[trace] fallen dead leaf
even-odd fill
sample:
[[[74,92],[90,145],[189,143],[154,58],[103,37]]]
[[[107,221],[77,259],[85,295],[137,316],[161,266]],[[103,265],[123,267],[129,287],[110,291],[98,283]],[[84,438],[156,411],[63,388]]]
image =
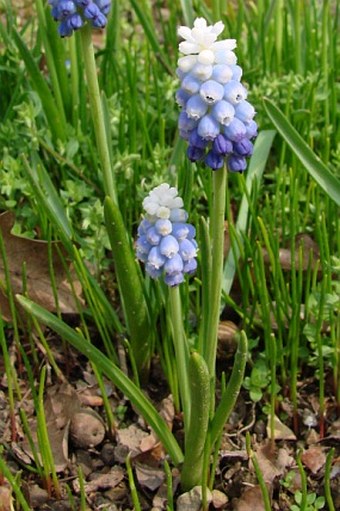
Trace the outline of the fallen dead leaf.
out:
[[[188,492],[184,493],[178,497],[177,501],[177,505],[176,507],[177,511],[198,511],[201,509],[202,499],[202,489],[200,486],[196,486]],[[211,492],[207,489],[207,501],[208,505],[212,500]]]
[[[241,497],[237,502],[234,508],[234,511],[265,511],[265,507],[264,504],[261,490],[259,484],[257,486],[246,488]]]
[[[262,474],[265,482],[271,484],[275,478],[283,475],[287,466],[292,466],[293,460],[288,454],[284,448],[276,450],[275,446],[273,447],[270,442],[264,443],[256,448],[256,456],[259,467]]]
[[[10,234],[14,223],[14,215],[8,211],[0,215],[0,225],[6,252],[12,291],[14,295],[23,293],[23,283],[22,272],[25,264],[27,287],[27,293],[30,299],[52,312],[56,311],[56,305],[50,277],[49,260],[49,245],[48,241],[35,240]],[[57,289],[59,310],[63,313],[77,313],[77,309],[73,294],[67,280],[67,276],[58,249],[63,255],[64,260],[66,260],[61,243],[57,242],[52,242],[51,246],[53,271]],[[11,314],[8,299],[6,294],[1,288],[0,293],[0,306],[2,317],[7,321],[11,321]],[[80,297],[81,291],[80,283],[74,279],[73,283],[79,302],[84,303]],[[5,282],[4,262],[0,255],[0,281]]]
[[[279,418],[275,415],[274,418],[274,439],[277,440],[296,440],[296,437],[292,430],[287,426],[281,422]],[[267,434],[269,438],[271,436],[270,421],[270,416],[268,416],[267,429]]]
[[[322,447],[318,445],[314,446],[310,446],[301,456],[301,460],[304,465],[315,475],[325,464],[326,460],[326,456]]]
[[[115,451],[116,456],[119,461],[125,462],[126,457],[129,453],[132,459],[140,454],[141,454],[141,443],[143,439],[149,436],[149,434],[132,423],[128,428],[117,429],[116,435],[117,441],[117,445]]]
[[[100,474],[95,478],[89,482],[85,484],[85,489],[86,493],[97,491],[98,489],[105,490],[113,488],[117,486],[124,478],[124,472],[122,467],[116,466],[111,468],[109,472],[104,474]]]
[[[138,481],[140,485],[145,487],[152,491],[154,491],[161,486],[165,479],[165,474],[163,469],[157,468],[152,467],[141,463],[136,463],[135,466],[136,476]]]

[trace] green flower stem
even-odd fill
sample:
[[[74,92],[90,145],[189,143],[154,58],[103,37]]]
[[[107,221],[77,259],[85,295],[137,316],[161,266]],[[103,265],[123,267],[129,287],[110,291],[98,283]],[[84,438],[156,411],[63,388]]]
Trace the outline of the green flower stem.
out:
[[[92,42],[92,30],[90,24],[87,23],[80,31],[84,62],[88,88],[91,112],[93,121],[97,147],[102,168],[104,183],[104,188],[105,194],[109,196],[113,202],[117,203],[117,199],[115,187],[114,176],[111,166],[109,153],[107,136],[104,119],[97,75],[97,70],[95,61],[94,50]]]
[[[225,208],[226,192],[226,176],[227,170],[225,165],[222,169],[213,172],[213,200],[210,220],[211,224],[212,262],[210,278],[210,301],[209,314],[204,342],[205,344],[204,355],[209,371],[212,384],[212,388],[214,388],[213,382],[215,377],[215,365],[217,346],[218,325],[220,316],[221,296],[222,281],[223,261],[224,233]]]
[[[182,311],[179,286],[169,287],[170,311],[170,319],[172,328],[173,340],[175,350],[176,362],[178,373],[179,388],[182,407],[184,418],[185,432],[190,421],[190,395],[188,369],[189,363],[189,351],[186,337],[184,332]]]
[[[210,377],[208,369],[204,359],[199,353],[192,353],[190,357],[189,366],[190,391],[191,405],[193,412],[190,417],[189,424],[186,430],[185,441],[185,453],[181,476],[181,485],[183,491],[187,491],[198,485],[202,485],[202,481],[204,460],[204,450],[207,434],[209,420],[210,400]]]

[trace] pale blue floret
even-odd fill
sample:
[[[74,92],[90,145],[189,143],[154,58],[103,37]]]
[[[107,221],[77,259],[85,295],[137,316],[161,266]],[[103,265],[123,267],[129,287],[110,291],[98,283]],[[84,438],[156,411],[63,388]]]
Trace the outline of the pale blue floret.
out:
[[[216,137],[220,132],[220,126],[217,120],[211,115],[207,114],[200,120],[197,128],[197,132],[199,136],[206,140],[214,140]]]
[[[243,122],[239,120],[239,119],[235,117],[231,123],[227,126],[225,127],[224,132],[225,134],[229,139],[230,140],[234,142],[239,142],[242,138],[246,136],[246,128]]]
[[[196,271],[197,267],[197,260],[194,258],[185,262],[183,269],[183,272],[189,274],[189,275],[194,273]]]
[[[243,73],[243,71],[241,67],[237,65],[232,65],[230,67],[232,71],[232,75],[231,79],[235,81],[240,81],[242,77]]]
[[[233,72],[231,66],[221,64],[217,64],[213,66],[212,79],[220,83],[220,84],[224,84],[231,80]]]
[[[235,115],[235,110],[232,104],[227,101],[223,100],[220,101],[214,105],[211,112],[213,116],[218,122],[224,126],[228,126],[231,122],[233,119]]]
[[[167,219],[160,219],[156,221],[155,225],[155,229],[157,233],[163,236],[165,236],[169,235],[172,231],[173,226],[171,221]]]
[[[170,234],[162,238],[159,245],[159,249],[161,254],[167,258],[171,259],[178,253],[179,249],[179,244],[177,240],[174,236]]]
[[[153,246],[150,250],[148,257],[148,264],[152,266],[153,268],[157,270],[163,267],[163,266],[166,261],[166,257],[161,254],[158,246]]]
[[[237,118],[241,120],[243,122],[248,122],[252,120],[255,115],[255,110],[253,106],[247,101],[242,101],[242,102],[235,106],[235,110]]]
[[[199,90],[200,95],[205,102],[209,105],[212,105],[223,98],[224,94],[224,88],[221,84],[214,80],[208,80],[202,84]]]
[[[183,261],[187,261],[193,259],[196,255],[196,248],[193,243],[189,240],[185,239],[179,243],[179,253],[183,260]]]
[[[173,224],[173,232],[172,230],[173,236],[175,236],[178,241],[184,240],[189,234],[189,225],[191,224],[182,223],[178,222]]]
[[[179,116],[179,120],[178,123],[180,130],[189,131],[193,129],[197,126],[197,122],[193,119],[189,117],[187,113],[184,111],[182,111]]]
[[[209,65],[206,65],[199,63],[194,66],[195,67],[191,70],[191,74],[197,78],[202,81],[207,80],[212,76],[213,70],[213,66]]]
[[[174,274],[171,275],[167,274],[166,274],[164,278],[165,283],[169,286],[172,287],[174,287],[184,282],[184,276],[182,272]]]
[[[188,214],[185,210],[177,208],[173,208],[171,211],[169,220],[170,219],[173,222],[186,222],[186,221],[188,218]]]
[[[148,274],[151,278],[156,279],[160,278],[163,272],[163,268],[159,268],[157,269],[151,264],[147,262],[145,267]],[[144,262],[146,261],[141,261]]]
[[[164,269],[167,275],[173,275],[179,273],[183,271],[183,267],[184,265],[182,257],[177,253],[171,258],[166,260],[164,264]]]
[[[137,230],[138,235],[140,236],[146,233],[149,227],[151,227],[151,223],[146,219],[143,219],[140,223]]]
[[[182,89],[179,89],[176,93],[176,100],[178,105],[183,108],[185,107],[187,102],[191,96],[190,94],[186,92]]]
[[[189,100],[187,101],[186,106],[186,112],[189,117],[195,120],[197,120],[201,118],[207,113],[208,107],[207,103],[203,100],[199,94],[194,94],[196,95],[191,96]]]
[[[194,77],[190,74],[186,75],[182,82],[182,89],[186,92],[191,94],[195,94],[199,91],[201,83],[200,80]]]
[[[247,95],[247,91],[243,85],[239,82],[234,80],[231,80],[231,81],[224,85],[224,99],[231,103],[236,105],[237,104],[246,99]]]
[[[161,235],[157,232],[155,226],[151,226],[148,230],[146,234],[146,238],[150,245],[154,246],[158,245],[161,239]]]
[[[137,239],[136,246],[137,250],[139,250],[139,252],[144,254],[148,254],[151,248],[151,246],[147,239],[146,235],[142,235]]]

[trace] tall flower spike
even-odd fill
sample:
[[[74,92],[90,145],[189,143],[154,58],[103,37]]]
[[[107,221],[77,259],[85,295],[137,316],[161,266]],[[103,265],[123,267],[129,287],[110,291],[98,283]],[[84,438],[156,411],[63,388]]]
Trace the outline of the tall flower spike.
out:
[[[237,59],[234,51],[237,42],[233,39],[217,40],[224,28],[223,22],[219,22],[209,26],[204,18],[196,18],[193,29],[183,26],[179,27],[178,33],[184,40],[179,45],[179,50],[182,55],[178,60],[177,75],[181,82],[181,86],[176,95],[177,102],[182,109],[179,119],[179,128],[181,137],[188,141],[189,145],[187,151],[188,158],[192,161],[204,160],[205,164],[214,170],[221,168],[226,159],[230,172],[243,172],[247,166],[246,158],[252,154],[253,146],[252,140],[257,136],[257,124],[253,119],[255,115],[255,109],[247,100],[247,89],[241,84],[242,70],[237,64]]]
[[[193,274],[197,266],[196,258],[197,252],[197,244],[195,240],[195,227],[187,223],[188,214],[183,207],[183,201],[178,195],[177,189],[164,182],[152,190],[143,202],[145,217],[141,222],[138,228],[138,237],[136,243],[136,257],[145,264],[146,271],[151,278],[155,279],[163,277],[166,284],[172,287],[178,285],[184,281],[184,274]]]
[[[52,8],[52,15],[55,20],[59,22],[58,30],[61,37],[68,37],[72,35],[74,31],[82,27],[86,21],[90,22],[93,28],[103,28],[107,23],[107,16],[110,10],[111,4],[111,0],[48,0]]]

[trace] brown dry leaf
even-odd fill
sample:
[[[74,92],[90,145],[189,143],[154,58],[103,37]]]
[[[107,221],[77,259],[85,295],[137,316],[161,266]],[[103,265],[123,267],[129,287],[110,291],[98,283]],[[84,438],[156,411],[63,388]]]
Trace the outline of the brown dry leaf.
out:
[[[265,511],[265,508],[262,495],[260,486],[258,485],[253,487],[247,488],[243,493],[241,497],[237,502],[233,509],[236,511]]]
[[[159,488],[165,479],[165,475],[164,470],[140,463],[136,463],[135,468],[137,479],[140,485],[145,487],[152,491],[154,491]]]
[[[27,293],[31,299],[53,313],[56,309],[49,270],[48,241],[35,240],[11,234],[11,230],[14,223],[14,215],[8,211],[0,215],[0,227],[4,242],[9,270],[12,289],[14,294],[23,294],[22,279],[23,264],[25,263],[26,267],[27,283]],[[58,296],[58,305],[62,313],[76,313],[77,309],[71,289],[67,281],[67,276],[61,259],[58,253],[57,246],[62,254],[63,252],[62,245],[58,242],[52,242],[52,250],[53,268]],[[11,321],[11,315],[7,297],[3,290],[0,290],[0,307],[3,318],[7,321]],[[2,258],[0,256],[0,281],[5,282],[4,265]],[[79,300],[82,301],[79,297],[81,293],[81,288],[79,282],[74,282],[76,292]]]
[[[301,459],[302,463],[315,475],[325,464],[326,460],[326,456],[321,446],[312,446],[302,453]]]
[[[280,477],[284,473],[286,466],[290,466],[293,460],[289,455],[288,457],[285,449],[281,449],[277,450],[275,447],[273,448],[270,442],[261,444],[256,451],[256,457],[262,474],[265,482],[271,484],[276,477]]]
[[[86,493],[97,491],[98,489],[107,490],[116,487],[124,478],[124,471],[122,467],[116,466],[111,468],[109,472],[104,474],[99,474],[96,478],[85,484],[85,489]]]
[[[287,426],[281,422],[279,418],[275,415],[274,418],[274,439],[277,440],[296,440],[296,437],[292,430]],[[270,416],[268,416],[267,429],[267,434],[269,438],[271,436],[270,423]]]
[[[141,454],[141,444],[143,439],[149,436],[149,434],[136,426],[137,425],[132,424],[127,428],[117,429],[117,446],[115,450],[116,454],[121,460],[122,458],[124,462],[127,455],[130,454],[131,458],[133,458]]]

